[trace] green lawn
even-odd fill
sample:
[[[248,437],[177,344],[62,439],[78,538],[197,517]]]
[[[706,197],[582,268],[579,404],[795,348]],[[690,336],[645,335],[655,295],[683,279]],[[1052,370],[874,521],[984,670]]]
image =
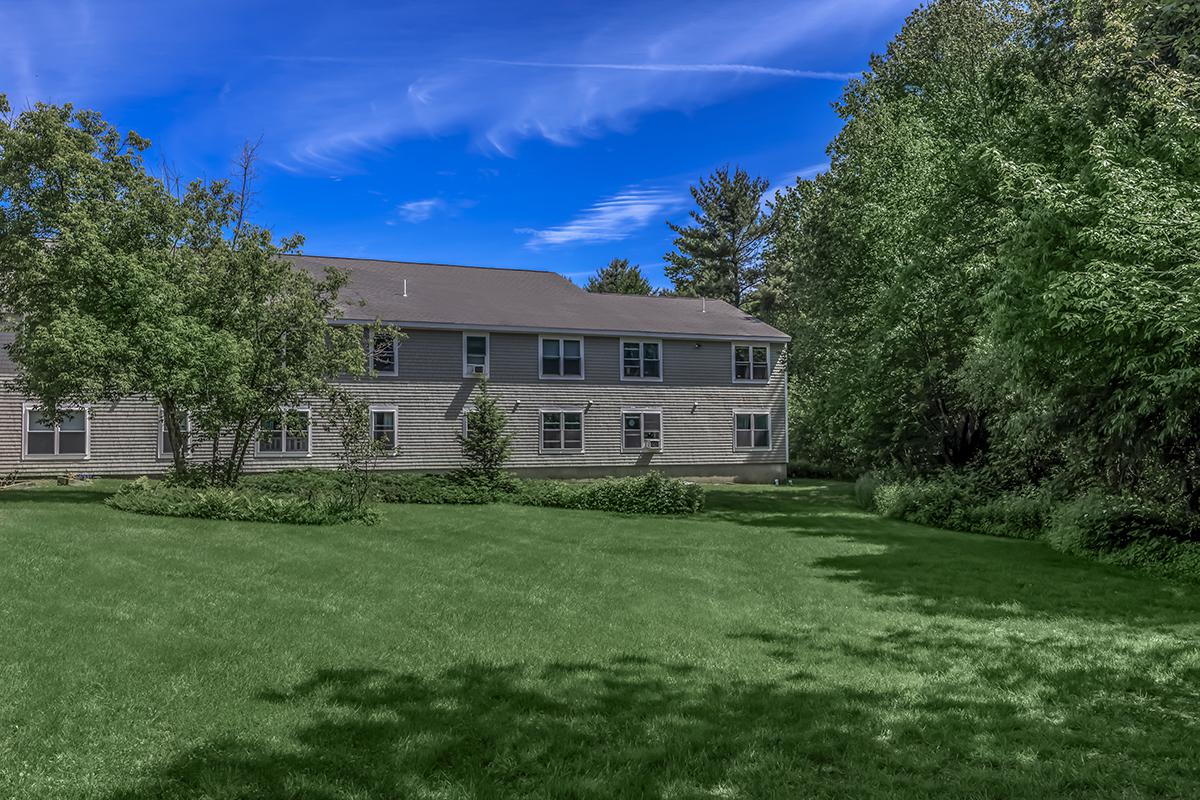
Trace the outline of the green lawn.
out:
[[[0,798],[142,798],[777,797],[1200,797],[1200,591],[1070,558],[1036,544],[937,531],[875,518],[855,509],[845,485],[810,483],[792,488],[714,488],[701,518],[668,520],[521,507],[388,507],[382,527],[311,528],[141,517],[110,510],[100,502],[113,485],[0,491]]]

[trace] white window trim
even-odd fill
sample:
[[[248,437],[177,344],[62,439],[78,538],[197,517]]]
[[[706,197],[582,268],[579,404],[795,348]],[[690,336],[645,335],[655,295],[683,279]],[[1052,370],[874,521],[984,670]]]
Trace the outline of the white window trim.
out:
[[[665,354],[661,339],[628,337],[619,339],[618,358],[618,375],[621,382],[643,382],[662,383],[665,372]],[[646,343],[654,343],[658,345],[659,360],[659,377],[627,377],[624,373],[624,351],[626,343],[636,343],[640,345]],[[644,373],[644,351],[639,347],[640,368]]]
[[[771,374],[772,365],[770,343],[766,342],[746,342],[732,341],[731,346],[731,379],[734,384],[754,384],[763,385],[769,383]],[[737,347],[746,347],[750,349],[750,374],[753,375],[753,348],[758,347],[766,348],[767,354],[767,378],[763,379],[738,379],[736,371],[736,351]]]
[[[159,421],[158,430],[158,458],[169,458],[173,456],[171,452],[163,449],[163,430],[165,423],[165,412],[160,405],[158,417]],[[185,412],[185,418],[190,449],[190,443],[192,423],[190,412]]]
[[[393,368],[389,371],[376,371],[374,368],[374,339],[377,334],[373,331],[367,331],[367,360],[368,374],[374,376],[379,376],[394,377],[398,376],[399,363],[398,338],[394,335],[391,336]]]
[[[576,335],[567,335],[545,334],[538,337],[538,348],[537,353],[539,378],[543,380],[584,380],[586,369],[585,342],[584,337]],[[547,340],[558,341],[560,345],[560,368],[565,360],[563,342],[567,340],[578,341],[580,345],[580,375],[576,376],[558,375],[548,375],[543,372],[543,343]]]
[[[399,419],[398,408],[394,406],[374,405],[368,406],[370,429],[372,441],[374,441],[375,428],[374,423],[374,414],[380,412],[391,413],[393,416],[393,440],[392,447],[384,451],[390,454],[393,454],[399,451]],[[311,415],[310,417],[310,427],[311,425]]]
[[[586,412],[584,408],[576,407],[548,407],[538,409],[537,428],[539,454],[554,455],[577,455],[586,452],[587,429],[586,418]],[[581,425],[581,447],[577,449],[560,448],[548,450],[544,448],[543,426],[543,414],[556,414],[576,413],[580,415]]]
[[[665,417],[660,407],[651,408],[647,407],[625,407],[621,409],[620,424],[621,451],[628,453],[638,453],[647,452],[652,453],[665,451]],[[624,419],[627,414],[659,414],[659,448],[648,448],[643,446],[636,448],[628,448],[625,444],[625,434]],[[641,426],[644,434],[644,419]],[[644,435],[642,440],[644,442]]]
[[[281,431],[283,447],[282,451],[261,451],[261,430],[255,432],[255,454],[260,457],[267,458],[303,458],[310,457],[312,453],[312,439],[313,415],[310,406],[288,406],[279,408],[281,423]],[[283,424],[283,416],[290,412],[305,412],[307,416],[307,431],[306,442],[307,448],[304,452],[296,451],[288,451],[286,447],[287,429]]]
[[[36,402],[23,402],[20,425],[21,445],[21,459],[26,460],[57,460],[61,461],[84,460],[90,460],[91,428],[91,404],[66,404],[59,408],[64,411],[84,411],[85,450],[83,454],[28,454],[28,430],[29,411],[34,410],[42,410],[42,405]],[[55,449],[59,450],[59,431],[56,423],[55,428]]]
[[[736,408],[731,413],[731,429],[733,452],[767,452],[773,449],[773,414],[767,409],[757,408],[759,409]],[[768,443],[766,447],[758,447],[753,445],[753,415],[767,415],[767,423]],[[737,415],[752,415],[751,424],[751,447],[739,447],[737,443]]]
[[[464,331],[462,337],[462,365],[464,377],[479,377],[473,370],[473,365],[469,365],[467,361],[467,341],[468,337],[481,337],[485,339],[486,343],[484,370],[482,374],[483,377],[490,377],[490,357],[491,353],[490,338],[490,333],[473,331]]]

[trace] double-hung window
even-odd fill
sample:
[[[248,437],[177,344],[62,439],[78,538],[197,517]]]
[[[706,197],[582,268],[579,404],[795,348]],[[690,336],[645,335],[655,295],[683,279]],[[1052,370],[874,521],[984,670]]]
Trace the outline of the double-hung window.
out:
[[[309,409],[285,409],[277,416],[263,420],[260,429],[257,448],[258,453],[268,455],[308,455],[310,451],[310,437],[311,417]]]
[[[622,412],[623,442],[623,450],[662,450],[662,428],[661,411],[656,410],[627,409]]]
[[[489,358],[490,344],[488,334],[480,334],[464,333],[463,340],[463,363],[464,377],[486,377],[489,373]]]
[[[769,363],[769,345],[754,345],[733,343],[733,381],[738,382],[767,382],[770,374]]]
[[[661,342],[657,340],[621,340],[621,380],[662,381],[662,371]]]
[[[370,332],[370,368],[375,374],[393,376],[397,375],[397,342],[394,335],[376,332]]]
[[[387,451],[395,450],[397,446],[396,413],[395,408],[378,408],[372,407],[370,411],[372,439]]]
[[[769,449],[771,445],[770,414],[766,412],[734,411],[734,448],[740,450]]]
[[[173,452],[165,411],[160,411],[160,426],[159,449],[160,456],[170,456]],[[176,419],[181,439],[181,444],[184,451],[188,448],[191,434],[190,415],[185,412],[176,412]]]
[[[25,426],[25,455],[33,457],[87,457],[90,428],[87,408],[77,408],[63,411],[61,418],[57,423],[52,419],[43,417],[43,410],[36,406],[26,406],[24,410]]]
[[[543,410],[541,414],[541,451],[546,452],[583,452],[583,413],[579,411]]]
[[[540,337],[540,377],[559,379],[580,379],[584,378],[583,355],[583,339],[577,338]]]

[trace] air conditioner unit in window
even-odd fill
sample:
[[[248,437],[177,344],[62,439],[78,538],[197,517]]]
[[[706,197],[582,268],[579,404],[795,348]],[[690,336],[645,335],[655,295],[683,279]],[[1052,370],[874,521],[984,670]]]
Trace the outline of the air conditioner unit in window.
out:
[[[485,365],[472,365],[471,373],[475,375],[483,375],[485,372]]]
[[[661,440],[657,438],[646,438],[644,442],[644,449],[653,450],[661,450]]]

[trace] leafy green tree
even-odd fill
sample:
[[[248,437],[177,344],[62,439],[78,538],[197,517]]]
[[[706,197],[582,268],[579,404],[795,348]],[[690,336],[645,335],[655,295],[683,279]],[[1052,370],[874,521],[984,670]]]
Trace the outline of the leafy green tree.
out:
[[[613,258],[608,265],[589,278],[586,287],[587,292],[644,295],[652,295],[653,289],[641,272],[639,265],[630,265],[628,259],[620,258]]]
[[[499,406],[495,398],[489,391],[489,382],[485,379],[480,379],[475,393],[474,408],[466,414],[466,435],[458,435],[466,465],[463,470],[468,478],[479,480],[494,488],[504,480],[504,468],[510,458],[512,446],[512,436],[507,432],[508,416]]]
[[[720,298],[740,308],[750,303],[767,275],[763,255],[773,218],[764,209],[768,180],[752,177],[738,167],[731,176],[729,166],[719,168],[690,189],[698,208],[689,212],[694,225],[682,226],[668,222],[668,227],[677,234],[674,244],[675,250],[666,254],[665,272],[678,293]]]
[[[0,287],[8,315],[15,320],[16,338],[9,350],[19,370],[17,388],[54,413],[67,403],[113,402],[128,396],[151,398],[163,408],[177,473],[189,469],[188,453],[206,438],[211,448],[208,471],[211,481],[235,483],[262,422],[308,397],[321,396],[333,376],[364,371],[361,328],[329,324],[341,315],[338,298],[346,276],[333,270],[320,277],[293,269],[279,256],[300,247],[298,236],[275,243],[269,231],[250,224],[246,214],[254,152],[246,152],[237,190],[227,181],[193,182],[179,198],[146,170],[142,156],[150,143],[133,133],[122,136],[96,113],[40,104],[15,116],[0,97]],[[185,440],[178,422],[190,413],[193,435]]]

